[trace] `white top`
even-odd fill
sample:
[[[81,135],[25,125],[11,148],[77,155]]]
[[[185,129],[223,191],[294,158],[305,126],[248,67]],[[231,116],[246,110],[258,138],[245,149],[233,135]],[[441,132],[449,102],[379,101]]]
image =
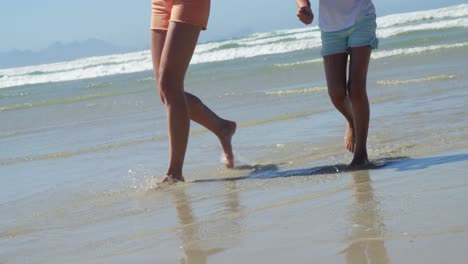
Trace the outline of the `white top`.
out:
[[[375,14],[375,8],[371,0],[319,0],[319,26],[321,30],[325,32],[329,32],[338,31],[349,27],[353,25],[359,17],[367,15]]]

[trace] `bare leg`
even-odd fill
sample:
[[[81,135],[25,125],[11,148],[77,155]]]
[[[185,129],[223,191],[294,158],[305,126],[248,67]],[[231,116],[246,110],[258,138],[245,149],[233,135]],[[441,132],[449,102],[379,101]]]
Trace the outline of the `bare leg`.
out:
[[[336,109],[346,118],[347,124],[344,142],[346,147],[350,152],[354,152],[355,143],[353,114],[351,101],[347,93],[346,73],[348,54],[344,53],[336,54],[324,56],[324,64],[329,96]]]
[[[199,123],[215,133],[218,137],[224,150],[227,167],[233,167],[233,157],[231,143],[231,139],[236,129],[236,125],[234,122],[222,119],[217,116],[196,97],[188,93],[184,92],[183,84],[186,71],[195,47],[199,34],[200,28],[196,26],[180,23],[171,23],[167,32],[163,30],[153,30],[151,34],[151,45],[154,73],[157,80],[161,99],[166,106],[168,115],[170,146],[170,160],[167,175],[173,176],[162,180],[165,181],[184,180],[182,173],[182,169],[188,138],[189,118]]]
[[[164,39],[162,50],[159,45],[159,53],[156,47],[152,48],[153,52],[160,55],[157,75],[158,79],[158,85],[162,99],[166,106],[168,121],[169,143],[170,148],[168,169],[166,174],[169,175],[163,181],[173,182],[177,180],[184,181],[183,173],[183,166],[188,140],[190,121],[187,102],[184,90],[184,78],[198,39],[200,27],[182,23],[170,23],[169,27],[165,36],[161,35],[157,37],[153,37],[152,40],[157,40]],[[156,44],[162,44],[153,42],[152,47]]]
[[[371,46],[359,47],[351,48],[350,56],[349,93],[352,104],[356,142],[354,157],[350,165],[352,167],[365,165],[368,163],[367,144],[367,140],[369,124],[370,112],[369,104],[366,89],[367,74],[371,51]]]
[[[217,115],[205,105],[203,103],[200,99],[192,94],[185,92],[186,96],[189,107],[189,111],[191,120],[195,121],[214,133],[218,138],[220,142],[224,152],[224,163],[227,168],[234,168],[234,159],[231,142],[232,137],[236,130],[236,123],[232,121],[226,120],[221,118]]]

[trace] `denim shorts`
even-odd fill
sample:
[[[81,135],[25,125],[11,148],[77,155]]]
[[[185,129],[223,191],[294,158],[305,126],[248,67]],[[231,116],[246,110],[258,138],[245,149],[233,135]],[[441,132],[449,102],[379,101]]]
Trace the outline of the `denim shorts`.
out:
[[[349,53],[350,48],[365,46],[371,46],[372,49],[376,49],[378,46],[378,40],[376,36],[376,27],[377,27],[375,14],[370,14],[372,15],[363,16],[358,19],[354,25],[345,29],[333,32],[321,32],[322,44],[321,56],[343,53]]]

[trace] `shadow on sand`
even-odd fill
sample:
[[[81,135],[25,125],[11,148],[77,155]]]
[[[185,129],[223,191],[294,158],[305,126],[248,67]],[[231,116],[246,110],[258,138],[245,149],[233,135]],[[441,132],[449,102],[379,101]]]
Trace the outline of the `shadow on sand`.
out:
[[[329,174],[334,174],[362,170],[393,169],[399,171],[421,170],[432,166],[459,162],[468,160],[468,154],[458,154],[454,155],[440,156],[424,158],[396,157],[383,158],[374,160],[367,166],[357,169],[349,169],[347,164],[340,164],[300,169],[282,171],[278,169],[278,165],[273,164],[255,165],[246,165],[235,167],[236,170],[250,170],[249,174],[245,176],[210,179],[201,179],[193,181],[195,182],[206,182],[229,181],[234,181],[250,179],[268,179],[280,177],[307,176]]]

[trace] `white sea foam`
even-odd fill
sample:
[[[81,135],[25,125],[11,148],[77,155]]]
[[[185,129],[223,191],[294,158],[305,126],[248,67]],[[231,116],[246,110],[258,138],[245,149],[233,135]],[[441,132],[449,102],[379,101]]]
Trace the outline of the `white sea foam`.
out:
[[[463,48],[468,47],[468,41],[463,43],[449,44],[422,46],[407,48],[401,48],[389,50],[377,50],[371,54],[372,59],[380,59],[395,56],[407,55],[411,55],[438,50],[445,49]],[[303,65],[307,65],[317,63],[321,63],[323,59],[319,58],[321,59],[316,59],[301,61],[290,63],[275,64],[274,66],[279,67],[291,67]]]
[[[460,5],[452,6],[438,9],[418,11],[405,13],[395,14],[385,16],[377,18],[377,23],[380,28],[386,28],[401,25],[417,22],[432,20],[450,20],[456,18],[466,17],[468,14],[468,4],[462,4]]]
[[[193,64],[210,62],[223,61],[241,58],[247,58],[264,55],[277,54],[320,47],[321,43],[318,39],[314,41],[305,41],[301,39],[297,39],[297,40],[285,42],[275,42],[267,44],[261,45],[244,46],[220,50],[211,51],[203,53],[197,53],[193,55],[192,62]]]
[[[0,69],[0,88],[31,84],[67,81],[146,71],[152,70],[152,66],[150,50],[125,54],[106,56],[93,57],[58,63],[7,69]],[[215,42],[202,43],[197,46],[191,64],[225,61],[242,58],[249,58],[264,55],[279,54],[321,47],[320,33],[317,27],[302,27],[297,29],[285,30],[254,34],[241,38]],[[402,34],[407,34],[418,31],[447,29],[452,28],[468,28],[468,3],[450,7],[438,9],[391,15],[378,18],[378,36],[382,39],[390,38]],[[392,50],[383,50],[375,52],[373,56],[377,58],[422,52],[435,49],[465,47],[466,42],[461,44],[435,45],[420,47],[397,47]],[[314,63],[320,60],[315,59],[307,62],[297,62],[294,64]],[[278,66],[285,66],[291,64],[281,64]]]
[[[149,51],[138,52],[121,55],[104,56],[100,57],[94,57],[65,62],[24,67],[0,70],[0,75],[4,75],[0,79],[0,88],[22,85],[65,81],[85,79],[111,75],[131,73],[145,71],[153,68]]]
[[[388,28],[378,28],[377,34],[379,38],[388,38],[399,34],[408,33],[416,31],[429,30],[437,30],[450,28],[463,27],[468,27],[468,18],[460,18],[456,19],[447,20],[432,22],[428,22],[420,24],[400,26],[396,26]]]
[[[438,45],[424,46],[407,48],[403,48],[390,50],[383,50],[373,53],[371,57],[374,59],[379,59],[394,56],[407,55],[414,54],[418,54],[431,51],[443,49],[448,49],[459,48],[468,47],[468,42],[463,42],[465,43],[447,44]]]

